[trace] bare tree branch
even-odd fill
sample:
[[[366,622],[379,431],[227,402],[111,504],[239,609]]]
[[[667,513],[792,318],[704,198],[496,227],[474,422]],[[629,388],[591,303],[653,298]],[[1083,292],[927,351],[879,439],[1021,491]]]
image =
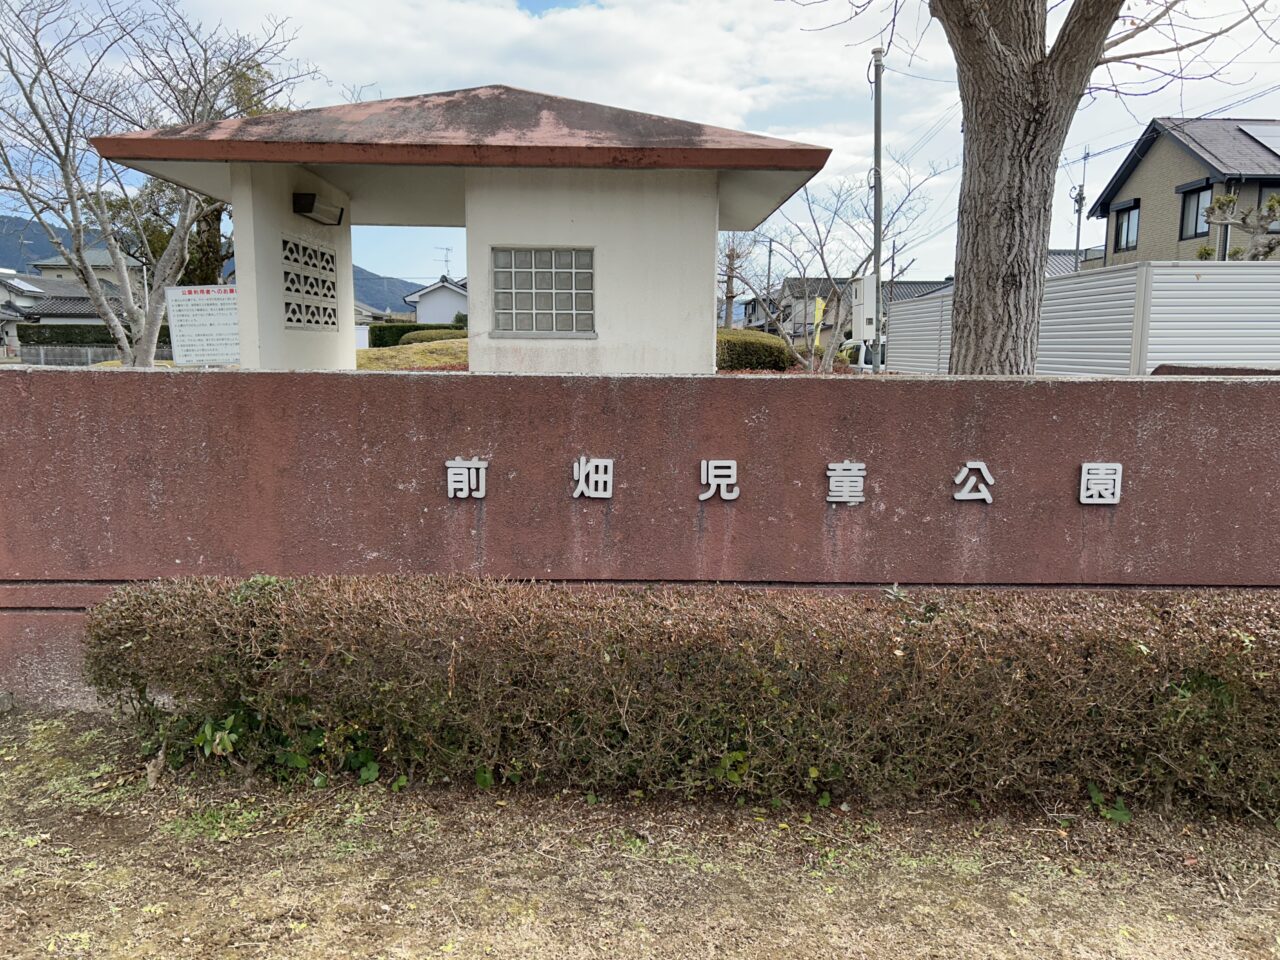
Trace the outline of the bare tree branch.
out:
[[[941,25],[954,57],[964,124],[964,156],[959,198],[951,360],[951,373],[1026,374],[1034,373],[1054,183],[1068,129],[1083,97],[1105,91],[1131,95],[1150,94],[1188,80],[1218,78],[1248,51],[1263,44],[1274,51],[1279,18],[1273,0],[1223,0],[1212,6],[1205,0],[918,0],[913,6]],[[879,36],[890,35],[906,54],[912,43],[897,27],[904,6],[831,0],[845,15],[831,20],[827,30],[859,17],[892,16],[894,23],[879,23]],[[1209,52],[1226,48],[1226,58],[1210,63]],[[1159,58],[1171,56],[1174,64],[1161,64]]]
[[[0,197],[38,221],[52,246],[66,261],[106,325],[126,365],[151,366],[164,313],[164,288],[177,282],[186,267],[191,233],[196,220],[223,205],[179,188],[162,248],[155,249],[146,225],[156,222],[156,210],[144,210],[147,179],[97,157],[88,140],[99,134],[244,116],[284,107],[301,79],[315,75],[314,69],[287,56],[293,35],[283,20],[268,20],[258,37],[200,24],[171,0],[0,0]],[[89,258],[94,251],[105,251],[119,283],[107,284]],[[137,238],[133,251],[125,250],[125,234]]]

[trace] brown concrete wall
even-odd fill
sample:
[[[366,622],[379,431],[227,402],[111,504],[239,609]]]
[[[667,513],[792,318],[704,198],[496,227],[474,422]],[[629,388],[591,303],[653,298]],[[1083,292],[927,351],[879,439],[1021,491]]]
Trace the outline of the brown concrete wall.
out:
[[[31,369],[0,371],[0,403],[12,413],[0,433],[0,468],[7,493],[0,511],[0,583],[95,583],[189,574],[419,572],[462,571],[523,578],[859,583],[1279,584],[1280,496],[1273,491],[1280,448],[1280,384],[1271,379],[1053,381],[762,377],[621,378],[436,375],[73,372]],[[1126,488],[1118,507],[1085,507],[1076,501],[1081,461],[1122,461]],[[848,458],[868,463],[868,503],[853,507],[826,504],[826,463]],[[616,458],[616,490],[612,501],[573,499],[572,464],[579,455]],[[443,461],[458,455],[490,459],[487,499],[448,500]],[[742,494],[736,502],[698,501],[702,458],[737,458]],[[955,502],[953,476],[974,458],[986,461],[996,479],[994,504]]]
[[[522,578],[747,582],[812,584],[1279,585],[1280,507],[1280,379],[1239,377],[1087,381],[915,378],[696,377],[682,378],[503,377],[460,374],[148,373],[17,368],[0,371],[0,402],[9,414],[0,432],[0,690],[17,689],[39,699],[72,699],[78,612],[120,581],[193,574],[463,572]],[[1081,461],[1123,462],[1125,487],[1119,506],[1082,506],[1077,499]],[[488,496],[482,500],[448,499],[443,461],[456,456],[488,458]],[[573,499],[572,464],[579,455],[616,459],[613,500]],[[848,458],[868,464],[866,504],[827,505],[826,464]],[[741,497],[698,501],[700,459],[737,459]],[[969,460],[985,460],[995,478],[993,504],[954,501],[954,475]]]

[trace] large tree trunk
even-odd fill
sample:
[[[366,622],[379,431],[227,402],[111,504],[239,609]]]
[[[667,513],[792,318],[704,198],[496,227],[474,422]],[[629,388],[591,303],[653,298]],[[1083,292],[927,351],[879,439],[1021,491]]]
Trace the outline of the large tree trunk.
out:
[[[214,204],[197,218],[189,249],[187,265],[179,282],[184,285],[216,285],[223,282],[223,272],[226,261],[221,226],[225,205]]]
[[[965,100],[963,171],[960,191],[950,365],[952,374],[1034,374],[1038,343],[1038,328],[1049,239],[1052,199],[1058,163],[1075,101],[1064,104],[1060,95],[1038,96],[1036,80],[1026,78],[999,91],[988,84],[970,91]]]
[[[930,0],[930,13],[942,23],[955,58],[964,119],[964,153],[959,208],[950,369],[951,374],[1034,374],[1052,202],[1057,167],[1072,117],[1125,0],[1074,0],[1049,50],[1047,46],[1047,0]]]

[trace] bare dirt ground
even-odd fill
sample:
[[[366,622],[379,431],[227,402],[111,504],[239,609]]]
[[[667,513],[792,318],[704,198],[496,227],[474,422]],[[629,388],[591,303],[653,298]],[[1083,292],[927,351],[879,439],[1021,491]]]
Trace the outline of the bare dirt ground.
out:
[[[1110,824],[1087,810],[1000,815],[951,809],[867,810],[738,808],[721,801],[679,804],[624,799],[591,804],[575,793],[422,789],[393,793],[383,784],[316,790],[250,784],[210,768],[168,775],[151,791],[133,745],[96,717],[0,716],[0,956],[169,958],[472,957],[629,958],[1280,958],[1280,830],[1259,822],[1189,822],[1139,810],[1131,824]]]

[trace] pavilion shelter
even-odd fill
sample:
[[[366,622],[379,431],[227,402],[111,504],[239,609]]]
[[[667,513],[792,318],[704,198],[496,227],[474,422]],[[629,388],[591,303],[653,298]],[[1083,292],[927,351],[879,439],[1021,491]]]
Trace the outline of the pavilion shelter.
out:
[[[242,368],[255,369],[352,369],[355,363],[351,228],[355,224],[465,227],[467,233],[469,362],[472,371],[536,373],[707,373],[714,372],[717,232],[754,229],[821,169],[831,152],[825,148],[497,85],[432,94],[303,110],[95,138],[95,148],[108,159],[232,204]]]

